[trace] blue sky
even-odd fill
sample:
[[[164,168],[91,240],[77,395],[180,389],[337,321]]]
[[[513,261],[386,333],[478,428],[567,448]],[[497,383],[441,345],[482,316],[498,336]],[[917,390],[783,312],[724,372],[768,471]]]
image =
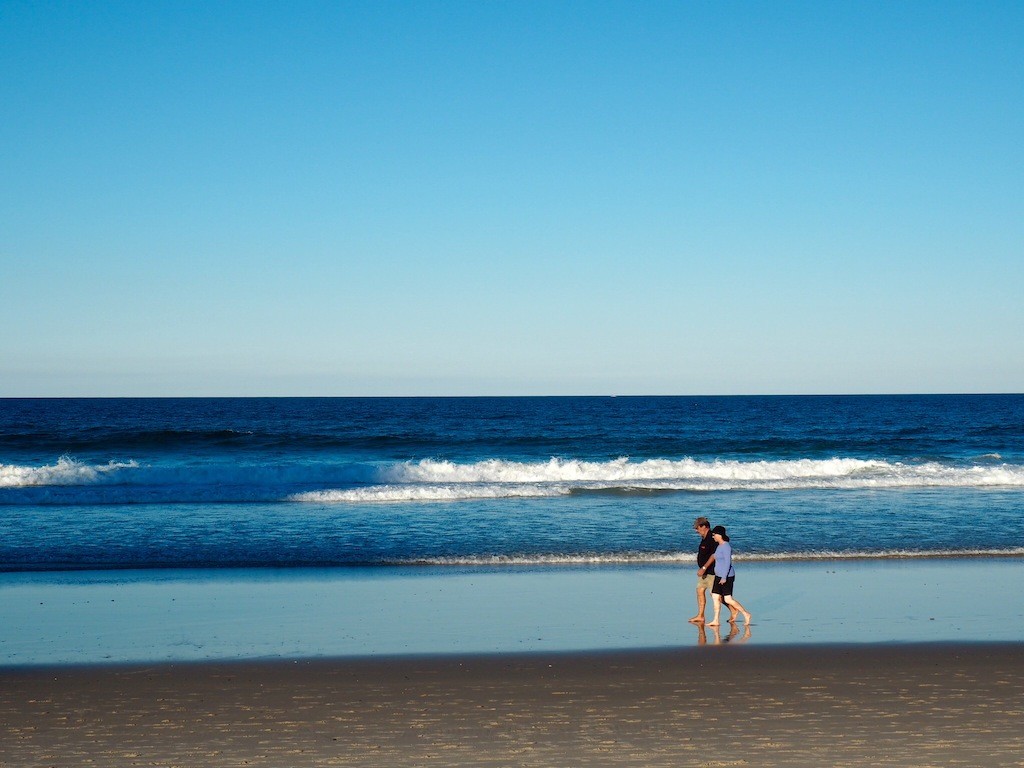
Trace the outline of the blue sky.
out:
[[[1,1],[0,25],[0,396],[109,395],[676,394],[1024,391],[1024,5],[1019,3],[233,2],[58,3]]]

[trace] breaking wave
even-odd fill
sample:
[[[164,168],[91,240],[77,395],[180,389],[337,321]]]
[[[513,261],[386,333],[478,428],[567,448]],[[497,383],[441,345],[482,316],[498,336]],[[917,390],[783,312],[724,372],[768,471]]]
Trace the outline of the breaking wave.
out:
[[[1004,464],[959,466],[931,462],[915,464],[846,458],[784,460],[748,462],[719,460],[713,461],[654,459],[635,462],[625,458],[604,462],[554,459],[544,462],[517,462],[495,459],[466,464],[432,460],[398,464],[381,470],[382,484],[356,489],[331,489],[293,495],[288,500],[304,502],[435,501],[513,497],[561,496],[573,493],[624,492],[835,489],[887,489],[933,487],[1024,487],[1024,466]]]
[[[742,487],[752,484],[787,484],[787,488],[808,485],[828,487],[833,483],[855,482],[859,485],[882,484],[886,486],[939,485],[964,486],[987,485],[1024,485],[1024,467],[1005,464],[998,466],[957,466],[932,462],[917,464],[846,458],[757,461],[713,461],[654,459],[635,461],[623,457],[603,463],[553,458],[546,462],[526,463],[494,459],[468,464],[431,460],[396,465],[384,471],[384,477],[395,482],[460,483],[528,483],[561,482],[628,485],[633,483],[646,484],[650,487],[676,487],[700,490],[710,484],[726,487]]]
[[[0,488],[6,487],[57,486],[85,485],[105,482],[116,481],[119,470],[139,468],[135,461],[121,462],[112,461],[101,465],[89,465],[67,457],[61,457],[55,464],[37,467],[0,464]]]
[[[432,501],[452,501],[476,499],[516,498],[538,498],[569,494],[572,489],[565,487],[560,489],[550,486],[531,485],[413,486],[398,486],[385,485],[345,490],[327,490],[298,493],[288,497],[289,501],[323,503],[353,502]]]
[[[394,463],[359,463],[301,462],[253,465],[206,463],[153,466],[126,459],[90,464],[65,455],[50,465],[32,466],[0,464],[0,503],[27,501],[34,503],[127,503],[146,501],[249,501],[319,503],[415,502],[557,497],[575,494],[633,494],[679,492],[716,492],[742,490],[795,491],[807,489],[1024,488],[1024,465],[986,461],[959,464],[936,462],[909,463],[849,458],[773,460],[760,461],[671,459],[589,461],[559,458],[533,462],[494,459],[465,463],[431,459]]]

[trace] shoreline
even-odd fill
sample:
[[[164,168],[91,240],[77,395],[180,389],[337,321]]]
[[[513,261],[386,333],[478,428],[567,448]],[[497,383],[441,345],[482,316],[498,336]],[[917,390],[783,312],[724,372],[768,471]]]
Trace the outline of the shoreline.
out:
[[[333,570],[392,570],[406,568],[452,572],[468,571],[477,572],[567,568],[635,568],[684,567],[695,564],[693,553],[688,550],[684,552],[645,553],[633,555],[558,555],[512,556],[499,555],[431,558],[374,562],[330,562],[234,563],[168,564],[157,562],[148,564],[99,562],[95,563],[0,563],[0,578],[18,573],[115,573],[127,571],[154,572]],[[1004,547],[995,549],[947,550],[920,550],[888,549],[848,552],[789,552],[778,554],[743,553],[735,557],[737,562],[752,563],[866,562],[874,560],[901,560],[916,561],[945,560],[1024,559],[1024,547]]]
[[[321,571],[345,572],[406,570],[437,574],[498,573],[556,570],[693,568],[696,560],[691,551],[655,554],[647,553],[634,556],[546,555],[531,557],[481,556],[419,559],[376,562],[282,563],[229,563],[179,564],[95,563],[82,564],[48,563],[0,564],[0,581],[21,575],[87,574],[100,579],[104,575],[136,572],[150,574],[222,573]],[[913,562],[1003,559],[1024,561],[1024,547],[1007,547],[995,549],[950,550],[907,550],[895,549],[849,552],[821,552],[770,554],[744,553],[734,558],[737,563],[750,564],[860,563],[878,561],[906,561]]]
[[[280,766],[609,765],[624,766],[1021,765],[1024,735],[1019,726],[1024,713],[1024,646],[1018,643],[943,643],[822,646],[737,646],[655,650],[396,658],[209,662],[0,670],[0,764],[14,767],[48,765]]]

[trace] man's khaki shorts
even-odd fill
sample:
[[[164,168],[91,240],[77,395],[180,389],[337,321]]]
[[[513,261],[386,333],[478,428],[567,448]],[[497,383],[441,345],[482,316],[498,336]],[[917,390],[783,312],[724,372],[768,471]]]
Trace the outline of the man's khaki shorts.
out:
[[[698,576],[697,583],[697,589],[713,589],[715,578],[713,571],[707,571],[703,577]]]

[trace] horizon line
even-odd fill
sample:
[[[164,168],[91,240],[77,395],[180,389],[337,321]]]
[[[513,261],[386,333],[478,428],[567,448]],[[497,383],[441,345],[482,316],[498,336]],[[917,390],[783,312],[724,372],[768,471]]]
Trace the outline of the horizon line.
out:
[[[706,393],[674,394],[640,393],[618,394],[405,394],[295,395],[268,394],[264,395],[201,394],[195,395],[4,395],[0,395],[0,401],[15,400],[148,400],[231,399],[236,400],[253,399],[478,399],[570,399],[663,398],[733,398],[754,397],[777,398],[813,398],[836,397],[852,398],[889,397],[991,397],[1023,396],[1024,392],[995,392],[972,391],[968,392],[871,392],[749,393],[710,394]]]

